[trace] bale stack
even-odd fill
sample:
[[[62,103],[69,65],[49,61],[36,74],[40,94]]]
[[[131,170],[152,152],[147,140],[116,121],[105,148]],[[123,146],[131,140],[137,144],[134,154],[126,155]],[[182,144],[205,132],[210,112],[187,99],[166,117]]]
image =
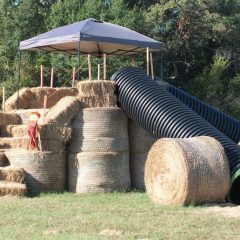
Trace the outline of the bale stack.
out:
[[[68,182],[69,190],[77,193],[100,192],[125,191],[130,185],[129,160],[129,148],[127,126],[127,118],[120,108],[113,107],[102,107],[98,108],[85,108],[79,111],[78,115],[72,120],[71,125],[73,129],[73,135],[70,143],[68,147]]]
[[[185,205],[192,204],[210,203],[222,202],[226,197],[230,181],[230,177],[228,163],[224,150],[220,143],[216,140],[210,137],[201,136],[203,137],[197,137],[185,139],[168,139],[166,138],[158,140],[151,148],[148,156],[145,168],[145,179],[146,189],[150,199],[157,203],[164,204],[181,204]]]
[[[151,147],[156,140],[137,123],[129,118],[129,121],[128,129],[129,135],[130,157],[130,165],[131,181],[131,185],[133,189],[140,190],[145,190],[144,176],[144,172],[145,162],[146,162],[148,153]]]
[[[77,83],[77,87],[79,92],[78,97],[79,101],[81,102],[81,106],[84,108],[97,107],[116,107],[117,105],[117,97],[115,94],[116,84],[114,81],[104,80],[99,80],[91,81],[87,80],[89,81],[81,81]]]
[[[17,196],[21,197],[26,195],[27,194],[26,179],[25,173],[23,169],[19,168],[9,167],[0,167],[0,196],[4,196],[8,195],[13,196]]]

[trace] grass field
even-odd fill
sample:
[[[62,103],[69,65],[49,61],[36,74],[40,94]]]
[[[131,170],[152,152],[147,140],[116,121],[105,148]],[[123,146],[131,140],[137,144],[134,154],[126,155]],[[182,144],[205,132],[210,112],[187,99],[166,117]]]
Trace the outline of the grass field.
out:
[[[240,239],[240,218],[232,218],[205,212],[206,207],[195,207],[193,206],[185,207],[159,206],[152,204],[145,193],[123,193],[80,195],[69,193],[63,194],[51,194],[41,195],[38,197],[21,199],[4,197],[0,199],[0,238],[5,240],[16,239],[20,240],[25,239],[143,239],[181,239],[185,240],[190,239]]]

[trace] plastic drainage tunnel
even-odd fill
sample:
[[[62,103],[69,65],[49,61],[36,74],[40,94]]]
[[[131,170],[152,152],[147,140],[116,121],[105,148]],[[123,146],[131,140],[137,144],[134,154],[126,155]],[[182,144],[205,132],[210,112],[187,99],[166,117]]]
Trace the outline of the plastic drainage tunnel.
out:
[[[240,149],[237,144],[192,110],[181,101],[165,90],[142,71],[133,67],[129,67],[120,70],[113,75],[110,79],[116,81],[118,87],[117,92],[120,106],[130,118],[138,122],[142,127],[156,138],[168,137],[169,138],[187,138],[197,136],[209,136],[218,140],[224,148],[229,161],[229,164],[231,176],[231,184],[228,193],[227,199],[233,203],[240,204]]]

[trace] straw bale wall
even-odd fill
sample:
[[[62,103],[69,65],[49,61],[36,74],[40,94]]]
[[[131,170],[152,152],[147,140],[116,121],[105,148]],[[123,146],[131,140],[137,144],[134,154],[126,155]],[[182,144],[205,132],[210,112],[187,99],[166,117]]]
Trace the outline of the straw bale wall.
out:
[[[24,169],[26,174],[27,186],[28,192],[31,194],[37,194],[43,192],[61,192],[65,190],[66,184],[66,156],[65,152],[56,153],[50,152],[46,152],[28,151],[21,149],[13,149],[6,152],[6,156],[7,156],[10,162],[11,166],[15,167],[19,167]]]
[[[11,124],[15,124],[15,125],[23,123],[22,122],[22,121],[19,115],[12,113],[6,113],[0,112],[0,126],[1,128],[7,125]]]
[[[129,135],[130,157],[130,166],[131,180],[131,184],[133,189],[141,190],[145,190],[144,175],[144,170],[145,164],[149,150],[156,140],[155,138],[154,138],[137,123],[129,118],[129,121],[128,129]]]
[[[203,137],[197,137],[185,139],[169,139],[165,138],[157,141],[150,150],[145,167],[145,184],[148,195],[152,201],[161,204],[181,204],[185,205],[192,204],[210,203],[222,202],[225,198],[229,187],[230,177],[228,163],[224,150],[220,143],[216,140],[210,137],[201,136]]]
[[[0,181],[8,181],[20,183],[25,183],[26,181],[25,173],[23,169],[22,168],[18,168],[10,166],[6,167],[0,167]]]
[[[0,182],[0,197],[3,196],[12,196],[23,197],[27,195],[27,189],[26,184],[24,184],[13,182],[5,181],[7,182],[1,181]]]

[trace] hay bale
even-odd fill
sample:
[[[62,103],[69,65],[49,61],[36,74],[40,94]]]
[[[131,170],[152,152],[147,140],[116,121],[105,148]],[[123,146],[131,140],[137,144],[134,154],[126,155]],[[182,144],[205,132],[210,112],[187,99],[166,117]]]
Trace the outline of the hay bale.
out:
[[[130,187],[129,159],[129,152],[123,152],[119,153],[115,152],[83,152],[76,154],[68,154],[68,186],[70,191],[80,193],[101,192],[124,191]]]
[[[213,138],[203,136],[205,137],[197,137],[186,139],[168,139],[166,138],[158,140],[152,147],[149,152],[145,168],[145,183],[147,192],[150,199],[157,203],[164,204],[195,204],[213,202],[219,202],[224,201],[229,187],[230,178],[227,158],[223,148],[219,142]]]
[[[84,96],[78,95],[77,97],[78,99],[81,103],[81,107],[84,108],[102,107],[116,107],[117,105],[117,96],[112,94],[112,95],[107,94],[105,95],[101,95],[103,96],[98,95],[92,96]]]
[[[115,152],[128,151],[129,147],[128,139],[127,124],[128,120],[126,116],[120,108],[86,108],[79,111],[79,112],[70,124],[73,130],[72,138],[68,146],[69,152],[75,153],[82,152]]]
[[[154,138],[137,123],[129,118],[129,123],[128,128],[129,136],[130,158],[130,166],[131,180],[132,188],[134,189],[141,190],[145,190],[144,177],[144,170],[145,164],[149,150],[156,140],[155,138]]]
[[[22,197],[27,195],[27,189],[26,184],[24,184],[13,182],[8,182],[0,181],[0,196],[13,196]]]
[[[66,156],[65,152],[60,152],[56,153],[52,152],[46,152],[28,151],[20,149],[14,149],[6,152],[6,156],[7,156],[10,162],[11,166],[16,167],[23,168],[26,173],[27,187],[30,194],[37,194],[41,192],[61,192],[65,190],[66,184]]]
[[[10,166],[8,167],[0,167],[0,181],[8,181],[20,183],[25,183],[26,181],[25,173],[23,169],[22,168],[18,168]]]
[[[19,115],[18,115],[14,113],[6,113],[0,112],[0,126],[3,127],[10,124],[16,124],[14,125],[21,124],[22,122],[22,121]]]
[[[106,95],[113,95],[115,91],[116,87],[116,83],[115,81],[105,80],[98,80],[92,81],[88,80],[86,81],[81,81],[77,83],[77,86],[79,93],[80,96],[98,96],[102,97]]]
[[[3,126],[1,129],[1,137],[18,137],[27,136],[28,134],[28,127],[25,125],[6,125],[8,126]]]
[[[5,151],[3,150],[1,151],[0,152],[0,167],[4,167],[9,165],[9,162],[6,156],[5,155]]]
[[[8,112],[12,111],[17,109],[17,104],[18,106],[18,108],[23,109],[29,108],[31,104],[33,99],[34,99],[34,95],[29,88],[24,88],[19,91],[19,93],[15,92],[11,97],[6,100],[5,107],[5,111]]]
[[[71,120],[76,114],[79,110],[80,109],[80,105],[79,100],[75,97],[68,96],[63,98],[58,102],[58,103],[49,110],[45,117],[45,123],[53,123],[64,124],[68,124]]]
[[[0,138],[0,149],[4,149],[17,148],[21,148],[28,149],[29,147],[29,137],[25,136],[27,137],[8,137]]]

